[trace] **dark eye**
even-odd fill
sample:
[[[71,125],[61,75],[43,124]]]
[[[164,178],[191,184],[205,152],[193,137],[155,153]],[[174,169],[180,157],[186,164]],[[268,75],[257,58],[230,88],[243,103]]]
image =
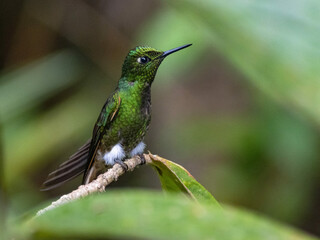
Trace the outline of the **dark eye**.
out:
[[[149,58],[145,56],[143,57],[139,57],[137,60],[139,63],[144,64],[150,61],[150,58]]]

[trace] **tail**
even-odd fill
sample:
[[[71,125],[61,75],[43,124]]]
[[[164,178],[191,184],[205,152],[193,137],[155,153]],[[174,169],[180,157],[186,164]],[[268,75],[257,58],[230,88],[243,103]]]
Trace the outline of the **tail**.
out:
[[[57,187],[70,180],[76,177],[84,172],[87,166],[87,163],[89,155],[89,151],[91,143],[91,139],[89,139],[83,146],[79,148],[77,152],[72,155],[68,160],[60,165],[57,170],[56,170],[48,175],[47,179],[43,184],[41,188],[41,191],[45,191],[50,190]]]

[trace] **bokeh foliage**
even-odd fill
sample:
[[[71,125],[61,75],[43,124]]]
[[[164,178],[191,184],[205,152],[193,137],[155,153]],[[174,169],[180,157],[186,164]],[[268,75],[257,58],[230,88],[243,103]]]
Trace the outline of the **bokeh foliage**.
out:
[[[49,1],[25,0],[11,5],[7,12],[10,16],[6,25],[10,27],[4,64],[0,78],[0,118],[4,158],[3,169],[5,185],[1,185],[7,199],[7,211],[9,216],[15,218],[46,199],[71,190],[79,181],[51,193],[40,193],[38,189],[47,173],[68,157],[75,149],[89,138],[93,124],[106,97],[113,89],[120,74],[121,64],[127,51],[136,45],[149,45],[164,50],[192,42],[193,46],[167,59],[160,68],[153,87],[153,119],[147,142],[149,150],[185,166],[220,201],[252,209],[320,235],[320,211],[319,207],[320,191],[319,131],[320,75],[319,17],[320,5],[317,0],[295,1],[215,1],[137,1],[134,5],[129,1],[121,2]],[[157,177],[148,170],[139,169],[114,186],[159,187]]]
[[[67,237],[80,238],[86,237],[91,239],[105,236],[150,239],[218,239],[222,240],[235,239],[277,239],[281,240],[294,239],[315,239],[309,236],[303,235],[287,227],[278,225],[268,220],[263,219],[253,214],[249,214],[244,211],[225,206],[223,210],[214,205],[201,205],[189,199],[174,195],[163,196],[160,192],[144,191],[126,191],[111,191],[107,194],[99,195],[95,195],[61,207],[27,223],[25,227],[29,233],[33,233],[35,239],[63,239]],[[114,204],[114,202],[120,203],[122,204]]]

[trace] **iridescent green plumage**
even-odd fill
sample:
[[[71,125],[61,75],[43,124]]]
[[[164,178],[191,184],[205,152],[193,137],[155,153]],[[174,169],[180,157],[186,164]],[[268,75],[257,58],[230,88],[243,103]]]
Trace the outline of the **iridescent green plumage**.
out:
[[[47,181],[43,185],[43,190],[47,190],[56,187],[80,174],[84,172],[83,183],[87,183],[95,179],[98,174],[105,170],[105,164],[112,165],[117,162],[123,164],[121,161],[126,157],[142,153],[144,148],[142,141],[148,129],[151,118],[151,86],[159,66],[165,57],[172,53],[192,45],[190,44],[164,52],[148,47],[137,47],[129,52],[124,62],[122,69],[122,74],[117,87],[113,93],[107,100],[102,109],[94,128],[92,138],[82,147],[55,171],[49,174]]]

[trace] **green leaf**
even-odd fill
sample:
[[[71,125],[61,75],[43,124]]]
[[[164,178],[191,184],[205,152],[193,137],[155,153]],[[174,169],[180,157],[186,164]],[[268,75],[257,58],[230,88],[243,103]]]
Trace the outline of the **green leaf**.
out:
[[[159,192],[135,191],[110,191],[104,194],[95,195],[64,205],[24,224],[24,237],[29,236],[35,239],[64,239],[68,238],[81,239],[88,238],[92,239],[109,237],[158,239],[209,239],[226,240],[271,239],[275,240],[306,239],[313,239],[306,235],[277,223],[262,218],[242,210],[238,210],[226,206],[223,210],[216,206],[199,204],[179,195],[164,195]]]
[[[161,182],[162,187],[165,191],[172,192],[182,192],[190,196],[195,200],[202,202],[206,202],[210,203],[214,205],[220,206],[214,197],[198,182],[195,179],[187,170],[180,165],[166,159],[160,157],[156,155],[153,155],[149,153],[148,157],[150,158],[151,164],[154,168],[158,174]]]

